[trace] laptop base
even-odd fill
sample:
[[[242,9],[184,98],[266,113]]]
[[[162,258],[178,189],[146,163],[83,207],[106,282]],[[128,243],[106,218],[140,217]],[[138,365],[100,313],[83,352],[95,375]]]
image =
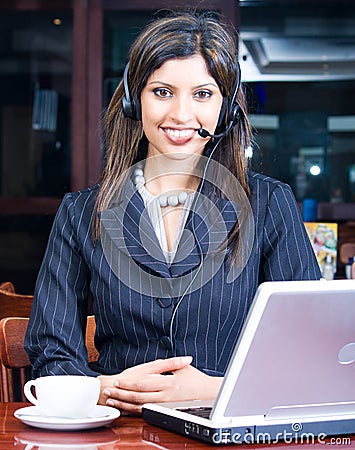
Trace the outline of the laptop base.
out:
[[[301,423],[293,419],[288,423],[267,424],[248,426],[220,426],[216,427],[198,424],[194,421],[195,417],[191,415],[191,421],[149,409],[143,408],[143,419],[150,424],[206,443],[216,445],[239,444],[276,444],[280,442],[300,444],[327,444],[332,436],[347,436],[355,433],[355,417],[348,418],[344,416],[340,418],[329,417],[324,420],[319,420],[319,418],[314,418],[314,420]],[[351,442],[350,437],[346,438],[342,438],[342,442]]]

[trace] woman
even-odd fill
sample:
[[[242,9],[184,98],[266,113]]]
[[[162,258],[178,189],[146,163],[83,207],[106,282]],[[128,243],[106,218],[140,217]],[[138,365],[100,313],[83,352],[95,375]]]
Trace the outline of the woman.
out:
[[[105,117],[106,163],[100,184],[83,191],[66,195],[57,213],[37,282],[33,308],[25,344],[32,363],[34,377],[61,374],[82,374],[101,377],[100,403],[119,408],[128,413],[140,413],[142,404],[148,402],[211,398],[216,396],[229,359],[258,285],[267,280],[320,279],[320,272],[293,195],[288,186],[271,178],[246,171],[244,149],[250,145],[250,131],[236,53],[235,36],[212,16],[180,13],[157,20],[149,25],[132,45],[124,77],[113,96]],[[82,332],[88,307],[90,297],[97,323],[96,342],[100,355],[96,368],[89,367]]]

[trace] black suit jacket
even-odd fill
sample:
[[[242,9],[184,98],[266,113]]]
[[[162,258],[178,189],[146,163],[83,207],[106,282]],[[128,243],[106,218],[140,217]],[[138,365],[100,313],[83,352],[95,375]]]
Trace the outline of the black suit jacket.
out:
[[[33,308],[24,345],[31,359],[34,377],[55,374],[113,374],[146,361],[178,355],[192,355],[194,366],[208,374],[219,376],[223,375],[258,286],[262,281],[316,279],[321,277],[318,264],[304,227],[296,201],[289,186],[276,180],[252,172],[248,177],[252,193],[250,200],[251,215],[246,220],[240,243],[239,260],[231,267],[228,249],[223,253],[219,245],[221,238],[227,235],[241,218],[238,206],[222,199],[213,202],[203,201],[195,212],[190,213],[173,263],[169,265],[164,258],[142,199],[138,193],[130,186],[122,202],[101,213],[102,236],[100,241],[93,242],[91,225],[98,186],[66,195],[57,213],[37,281]],[[89,368],[82,330],[87,310],[89,293],[91,293],[97,323],[96,342],[100,355],[97,367]]]

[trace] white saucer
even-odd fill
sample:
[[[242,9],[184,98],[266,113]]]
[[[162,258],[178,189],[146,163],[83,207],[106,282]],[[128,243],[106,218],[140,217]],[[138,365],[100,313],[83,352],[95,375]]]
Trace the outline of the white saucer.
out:
[[[29,446],[27,448],[31,449],[35,447],[40,449],[41,448],[57,450],[65,450],[69,449],[76,450],[83,449],[83,450],[103,448],[113,448],[113,444],[117,444],[121,441],[116,435],[117,439],[110,441],[98,441],[87,443],[73,443],[75,444],[61,443],[59,438],[53,442],[49,442],[48,434],[44,434],[48,438],[41,441],[25,439],[18,439],[15,435],[15,445],[22,445]],[[69,434],[72,438],[73,433]],[[58,436],[57,432],[54,436]],[[82,436],[82,433],[79,434]],[[68,434],[65,435],[68,436]]]
[[[106,406],[96,405],[92,413],[87,418],[75,419],[55,417],[48,417],[40,415],[37,406],[31,406],[19,409],[14,412],[14,416],[26,424],[34,427],[55,430],[78,430],[95,428],[104,426],[109,424],[120,416],[120,411],[114,408]]]
[[[24,449],[30,448],[28,449],[37,448],[42,448],[54,450],[84,450],[93,449],[97,450],[99,448],[113,448],[112,446],[119,443],[120,439],[110,442],[97,442],[89,444],[88,443],[78,444],[64,444],[52,443],[47,441],[45,442],[41,442],[26,440],[19,440],[15,438],[15,445],[24,445],[29,446]],[[106,447],[110,445],[112,447]]]

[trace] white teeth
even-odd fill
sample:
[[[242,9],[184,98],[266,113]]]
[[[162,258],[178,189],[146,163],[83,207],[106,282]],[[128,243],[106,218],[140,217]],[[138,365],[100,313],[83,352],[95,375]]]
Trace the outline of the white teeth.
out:
[[[191,135],[195,131],[192,129],[183,129],[185,130],[169,129],[168,128],[164,130],[173,137],[187,137]]]

